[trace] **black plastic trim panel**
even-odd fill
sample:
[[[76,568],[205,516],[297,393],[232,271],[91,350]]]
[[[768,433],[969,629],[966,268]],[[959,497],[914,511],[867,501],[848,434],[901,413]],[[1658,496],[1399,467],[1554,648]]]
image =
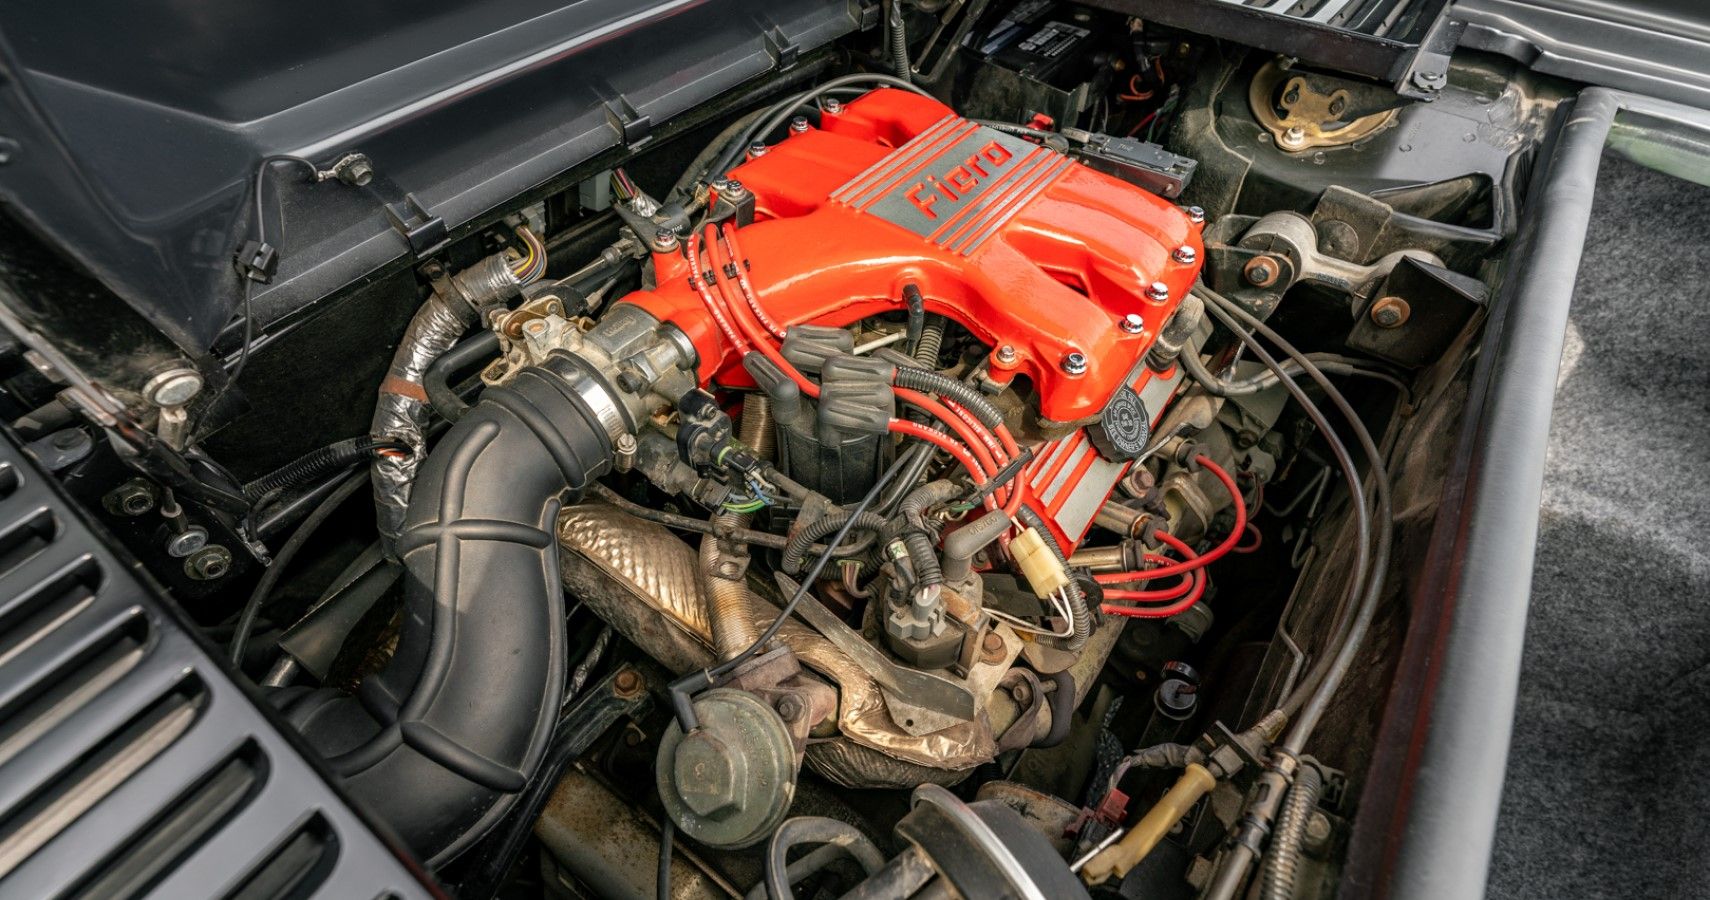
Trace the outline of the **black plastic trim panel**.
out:
[[[160,598],[113,552],[7,432],[0,442],[0,896],[21,898],[232,897],[412,898],[437,896],[416,868],[369,826],[197,642]]]

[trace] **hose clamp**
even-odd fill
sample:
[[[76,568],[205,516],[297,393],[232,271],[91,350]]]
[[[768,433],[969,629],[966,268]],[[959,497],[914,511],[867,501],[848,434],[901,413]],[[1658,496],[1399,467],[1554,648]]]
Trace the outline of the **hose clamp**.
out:
[[[594,416],[615,447],[621,436],[631,433],[625,412],[610,388],[590,371],[585,361],[570,353],[560,350],[553,353],[550,358],[563,364],[551,367],[575,395]]]

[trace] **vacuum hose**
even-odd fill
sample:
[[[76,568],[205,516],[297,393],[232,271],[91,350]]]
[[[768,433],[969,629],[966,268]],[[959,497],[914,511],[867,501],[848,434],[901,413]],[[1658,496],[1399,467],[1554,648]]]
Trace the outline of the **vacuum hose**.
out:
[[[562,494],[576,495],[611,466],[617,420],[602,405],[610,402],[573,359],[560,354],[522,371],[505,387],[491,389],[446,435],[421,466],[396,547],[406,569],[403,625],[395,655],[383,671],[363,683],[355,696],[331,689],[312,691],[288,704],[284,712],[355,794],[394,827],[415,854],[435,867],[456,856],[502,817],[541,764],[558,717],[566,674],[565,613],[554,532]]]

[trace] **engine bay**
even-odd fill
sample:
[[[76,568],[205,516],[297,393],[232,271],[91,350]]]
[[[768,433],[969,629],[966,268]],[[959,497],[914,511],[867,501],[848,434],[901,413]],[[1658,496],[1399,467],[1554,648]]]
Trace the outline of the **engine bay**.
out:
[[[1088,5],[899,1],[869,5],[869,26],[749,86],[675,133],[608,152],[407,260],[269,322],[254,298],[301,235],[269,236],[263,179],[366,189],[381,161],[352,150],[329,162],[268,158],[255,179],[255,220],[236,257],[244,297],[220,388],[183,369],[151,375],[137,453],[93,440],[38,369],[13,377],[14,427],[361,805],[457,896],[1310,898],[1361,895],[1344,879],[1383,713],[1433,529],[1488,307],[1501,279],[1535,155],[1564,88],[1498,59],[1461,53],[1424,101],[1367,79]]]

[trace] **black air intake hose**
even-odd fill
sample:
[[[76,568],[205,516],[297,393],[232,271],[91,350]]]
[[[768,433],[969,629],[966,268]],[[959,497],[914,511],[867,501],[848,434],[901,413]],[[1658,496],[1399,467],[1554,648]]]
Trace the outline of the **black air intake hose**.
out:
[[[489,390],[430,453],[418,475],[397,548],[406,568],[404,621],[396,652],[386,669],[363,683],[356,696],[321,689],[289,705],[285,713],[343,779],[347,789],[393,826],[413,852],[435,867],[454,857],[500,819],[540,765],[559,713],[565,677],[566,637],[554,527],[564,492],[576,494],[610,466],[613,456],[611,431],[574,385],[593,386],[571,358],[560,355],[522,372],[506,387]],[[610,427],[622,427],[615,407],[604,410]]]

